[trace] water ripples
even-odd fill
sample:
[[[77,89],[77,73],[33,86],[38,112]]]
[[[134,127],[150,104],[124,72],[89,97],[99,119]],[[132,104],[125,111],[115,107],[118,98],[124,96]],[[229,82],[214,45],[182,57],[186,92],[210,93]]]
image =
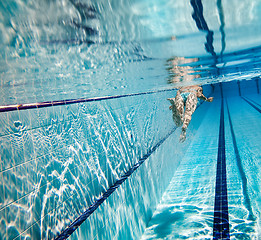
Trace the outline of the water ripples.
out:
[[[165,89],[170,84],[176,87],[192,84],[202,84],[242,79],[251,79],[260,75],[260,41],[258,27],[260,15],[255,11],[258,1],[242,1],[235,15],[226,13],[239,3],[220,4],[206,3],[208,7],[201,19],[208,25],[197,27],[197,18],[192,16],[193,8],[191,4],[180,1],[159,1],[136,3],[129,1],[97,1],[91,4],[79,1],[35,1],[26,3],[18,0],[14,0],[1,3],[0,9],[2,16],[0,23],[0,66],[1,88],[0,101],[2,105],[27,103],[143,92],[158,89]],[[52,238],[67,226],[130,168],[166,133],[169,127],[166,103],[162,103],[162,99],[169,97],[161,93],[157,96],[131,97],[127,100],[113,100],[97,103],[87,103],[39,109],[1,113],[0,146],[1,165],[0,180],[0,218],[3,225],[0,230],[0,236],[20,239],[19,234],[25,239]],[[134,183],[140,185],[144,204],[139,215],[133,212],[133,206],[127,207],[136,223],[132,226],[138,233],[150,216],[149,209],[150,198],[161,195],[155,177],[160,176],[160,172],[147,172],[141,169],[142,175],[138,175]],[[105,203],[109,213],[108,220],[103,220],[104,216],[99,213],[95,216],[104,226],[111,218],[117,223],[124,214],[118,216],[118,212],[125,212],[119,204],[114,210],[109,203]],[[139,191],[133,187],[128,187],[129,193],[119,190],[117,194],[122,197],[125,202]],[[143,177],[149,176],[147,184],[151,184],[149,194],[144,186]],[[129,221],[126,216],[121,227],[114,226],[118,235],[125,222]],[[195,208],[197,214],[209,214],[203,209]],[[163,169],[161,165],[155,161],[155,169]],[[130,231],[129,235],[133,240],[137,235]],[[184,205],[184,212],[194,207]],[[200,222],[200,228],[206,230],[207,226]],[[239,233],[242,228],[232,225]],[[137,216],[142,216],[146,212],[144,219],[137,219]],[[245,23],[254,24],[251,29]],[[99,233],[93,233],[95,237],[99,238]],[[242,14],[244,21],[238,18]],[[150,9],[146,13],[142,9]]]
[[[155,102],[149,103],[145,100],[138,102],[132,101],[113,101],[109,102],[71,105],[64,108],[37,109],[38,117],[33,119],[22,114],[14,115],[13,124],[15,132],[2,135],[5,144],[2,144],[1,156],[3,160],[1,170],[1,187],[4,191],[4,200],[1,204],[0,216],[7,226],[11,223],[4,217],[7,212],[13,212],[18,214],[10,214],[10,219],[21,222],[13,230],[20,234],[34,238],[51,238],[64,228],[64,226],[73,220],[103,192],[111,186],[127,170],[137,161],[137,157],[151,144],[155,143],[154,135],[141,133],[139,129],[146,128],[149,134],[151,124],[156,124],[155,117],[152,113],[147,116],[140,115],[144,108],[151,108],[155,110]],[[1,232],[1,236],[12,236],[7,232]],[[136,123],[143,121],[141,126]],[[20,129],[18,135],[15,129]],[[145,139],[139,142],[138,139]],[[13,160],[8,162],[8,158]],[[57,225],[57,229],[52,228]]]

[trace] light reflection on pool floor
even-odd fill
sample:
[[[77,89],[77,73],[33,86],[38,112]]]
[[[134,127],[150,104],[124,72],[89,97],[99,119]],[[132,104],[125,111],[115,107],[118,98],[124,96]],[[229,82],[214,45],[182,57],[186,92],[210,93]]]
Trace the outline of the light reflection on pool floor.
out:
[[[220,98],[215,97],[214,101],[210,106],[187,151],[172,179],[149,223],[141,239],[213,239],[213,234],[214,207],[216,176],[216,164],[217,160],[219,128],[220,108],[221,102]],[[260,163],[260,140],[261,134],[259,130],[261,126],[260,117],[260,112],[247,103],[241,96],[228,96],[236,94],[231,91],[225,93],[225,139],[227,174],[228,202],[230,237],[232,239],[259,239],[260,235],[260,205],[257,203],[260,202],[260,184],[258,180],[260,173],[258,166]],[[247,99],[251,99],[260,108],[260,104],[261,98],[259,94],[247,95]],[[233,142],[231,130],[231,125],[234,131],[236,141]],[[236,142],[237,150],[235,150],[235,144]],[[236,156],[238,150],[238,156]]]

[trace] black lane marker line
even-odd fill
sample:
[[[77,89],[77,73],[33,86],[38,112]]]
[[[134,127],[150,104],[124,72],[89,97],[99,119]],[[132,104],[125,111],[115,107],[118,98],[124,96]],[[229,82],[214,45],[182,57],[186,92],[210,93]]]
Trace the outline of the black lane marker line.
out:
[[[217,165],[216,180],[215,199],[214,212],[213,235],[213,239],[230,239],[229,228],[229,222],[228,205],[227,192],[226,169],[226,165],[225,142],[225,137],[224,114],[224,108],[223,97],[221,103],[220,125],[219,132],[219,139],[218,150]],[[222,92],[222,87],[221,90],[221,95],[223,95]]]
[[[259,88],[259,84],[258,80],[259,82],[259,77],[255,77],[252,79],[256,81],[257,93],[258,95],[260,93]]]
[[[122,98],[127,97],[137,96],[151,94],[176,90],[178,90],[174,88],[170,89],[167,89],[154,91],[138,93],[127,94],[111,96],[88,98],[70,99],[66,100],[50,101],[35,103],[21,104],[2,106],[0,106],[0,112],[7,112],[21,110],[33,109],[40,108],[56,106],[62,105],[66,105],[79,103],[88,102],[102,101],[105,100]]]
[[[238,86],[239,96],[241,96],[241,90],[240,81],[237,81]]]
[[[244,97],[241,98],[244,100],[251,106],[260,113],[261,113],[261,109],[256,106]]]
[[[242,162],[237,145],[235,134],[233,127],[233,126],[230,113],[228,106],[228,103],[226,102],[227,109],[230,127],[232,138],[234,150],[236,158],[236,161],[239,172],[242,182],[242,186],[244,201],[245,206],[249,213],[248,218],[250,220],[255,220],[256,218],[252,210],[251,203],[248,192],[247,179],[246,175],[244,171]]]
[[[161,144],[178,128],[175,127],[153,147],[130,169],[119,179],[105,192],[82,214],[72,223],[60,234],[54,239],[56,240],[60,240],[68,238],[91,214],[112,194],[135,170],[154,152],[158,149]]]
[[[260,104],[253,100],[248,97],[244,97],[254,104],[260,107],[261,107],[261,104]]]

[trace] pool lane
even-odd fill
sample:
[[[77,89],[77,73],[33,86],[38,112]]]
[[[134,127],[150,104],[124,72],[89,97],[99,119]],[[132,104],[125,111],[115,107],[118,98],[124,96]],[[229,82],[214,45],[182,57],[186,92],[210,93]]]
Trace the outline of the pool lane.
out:
[[[205,109],[201,111],[197,109],[190,125],[191,133],[196,125],[199,129],[194,129],[195,133],[190,135],[193,139],[184,157],[154,214],[144,234],[141,239],[231,239],[260,239],[260,208],[261,198],[259,193],[261,189],[260,179],[261,175],[260,165],[261,161],[261,120],[260,110],[261,97],[257,94],[244,96],[222,97],[222,87],[216,90],[215,102],[208,105],[204,104]],[[198,119],[204,112],[204,119],[200,123]]]
[[[172,180],[154,214],[144,234],[141,239],[212,239],[213,235],[213,218],[215,193],[216,171],[218,152],[219,130],[220,122],[215,119],[220,119],[221,105],[221,99],[216,98],[213,103],[204,103],[195,113],[188,131],[188,137],[193,139],[180,165],[174,175]],[[196,125],[199,128],[195,129]]]
[[[227,132],[227,143],[226,147],[228,166],[227,165],[228,173],[228,195],[230,224],[230,236],[236,239],[260,239],[260,233],[258,229],[260,229],[260,207],[261,199],[260,195],[261,185],[259,180],[261,176],[260,164],[261,160],[261,156],[260,152],[261,146],[261,117],[260,112],[256,109],[257,105],[255,107],[248,103],[252,100],[259,104],[260,100],[260,95],[255,94],[246,96],[226,98],[227,114],[226,118]],[[244,100],[248,98],[248,102]]]

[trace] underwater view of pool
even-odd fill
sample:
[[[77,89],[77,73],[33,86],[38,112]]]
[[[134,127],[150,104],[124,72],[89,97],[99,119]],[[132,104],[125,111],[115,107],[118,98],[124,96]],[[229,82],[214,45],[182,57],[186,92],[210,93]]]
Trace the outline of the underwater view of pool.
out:
[[[261,239],[261,185],[259,180],[261,176],[261,76],[261,2],[257,0],[95,0],[9,0],[0,2],[0,217],[0,239],[94,239],[98,240],[171,239]],[[185,142],[179,141],[183,130],[172,121],[174,111],[168,99],[175,97],[179,89],[193,85],[201,85],[205,98],[214,97],[212,102],[200,100],[187,129]]]

